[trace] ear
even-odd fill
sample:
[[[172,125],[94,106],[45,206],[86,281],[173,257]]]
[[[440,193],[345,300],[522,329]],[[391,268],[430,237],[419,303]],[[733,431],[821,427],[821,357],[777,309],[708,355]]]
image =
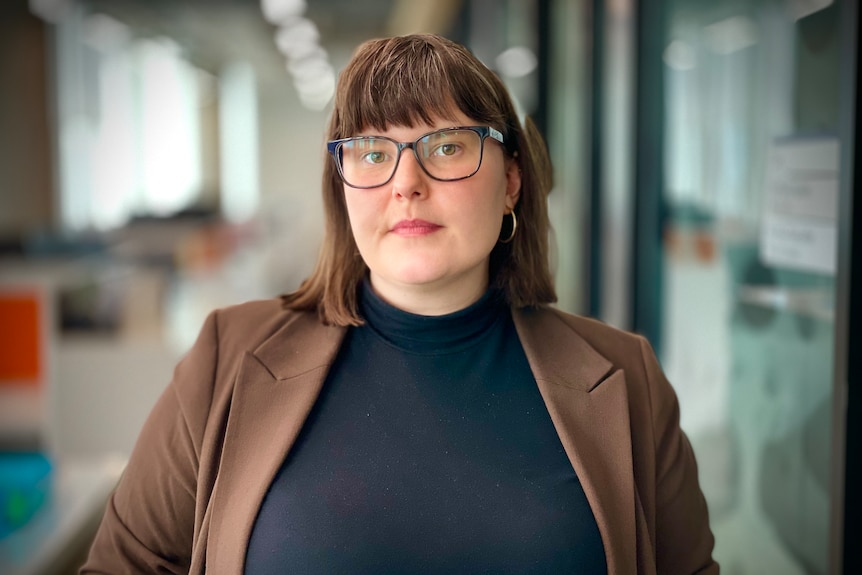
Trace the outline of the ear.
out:
[[[506,161],[506,178],[507,182],[505,203],[507,208],[507,213],[512,212],[520,199],[521,183],[521,173],[520,166],[518,162],[517,151],[514,156]]]

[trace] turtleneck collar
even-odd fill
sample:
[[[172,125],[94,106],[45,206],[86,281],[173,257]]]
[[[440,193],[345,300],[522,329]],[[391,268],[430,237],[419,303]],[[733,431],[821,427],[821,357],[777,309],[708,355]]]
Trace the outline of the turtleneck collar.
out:
[[[374,291],[366,278],[360,289],[360,311],[368,327],[391,345],[404,350],[416,353],[449,353],[461,350],[479,342],[486,333],[499,321],[506,317],[508,307],[503,296],[498,290],[490,289],[477,301],[466,308],[449,314],[438,316],[427,316],[410,313],[399,309],[382,300]]]

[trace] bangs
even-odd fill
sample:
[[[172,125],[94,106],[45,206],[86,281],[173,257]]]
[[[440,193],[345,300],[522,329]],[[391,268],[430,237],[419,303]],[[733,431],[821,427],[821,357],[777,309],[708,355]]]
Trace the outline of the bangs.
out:
[[[438,118],[453,119],[458,110],[478,122],[487,123],[506,134],[508,130],[503,116],[495,111],[501,108],[496,100],[494,86],[485,78],[493,73],[462,47],[439,38],[415,37],[407,38],[394,38],[371,41],[362,46],[348,67],[340,74],[330,139],[349,137],[369,128],[384,131],[394,125],[412,127],[418,124],[431,124]]]

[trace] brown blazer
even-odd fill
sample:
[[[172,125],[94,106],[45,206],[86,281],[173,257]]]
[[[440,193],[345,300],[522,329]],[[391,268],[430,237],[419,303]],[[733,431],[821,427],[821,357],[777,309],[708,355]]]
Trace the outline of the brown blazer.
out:
[[[83,573],[241,573],[252,527],[261,502],[318,395],[346,329],[322,325],[314,314],[284,310],[277,300],[243,304],[211,313],[194,345],[180,364],[145,424],[122,479],[110,500]],[[593,321],[548,309],[513,311],[514,322],[548,411],[595,514],[605,549],[609,574],[662,574],[719,573],[711,557],[714,542],[692,450],[679,425],[678,402],[646,340]]]

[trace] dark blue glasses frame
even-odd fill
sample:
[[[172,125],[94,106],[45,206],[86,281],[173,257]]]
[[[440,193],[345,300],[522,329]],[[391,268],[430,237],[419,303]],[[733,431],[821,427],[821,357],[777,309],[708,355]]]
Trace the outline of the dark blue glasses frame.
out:
[[[402,151],[407,148],[412,149],[415,157],[422,170],[431,178],[438,181],[456,181],[468,178],[474,175],[480,169],[484,153],[484,140],[489,137],[504,145],[504,138],[501,132],[490,126],[459,126],[431,131],[422,135],[410,142],[400,142],[385,136],[363,136],[346,138],[329,141],[326,148],[335,161],[338,172],[342,179],[348,186],[359,189],[369,189],[383,186],[391,180],[397,170]],[[476,167],[470,174],[453,178],[439,178],[430,173],[424,164],[416,148],[420,141],[439,132],[471,130],[480,136],[480,154]],[[358,141],[365,139],[377,139],[386,140],[394,144],[398,150],[392,172],[386,180],[378,184],[367,186],[357,186],[350,183],[344,176],[341,149],[344,144],[353,141]]]

